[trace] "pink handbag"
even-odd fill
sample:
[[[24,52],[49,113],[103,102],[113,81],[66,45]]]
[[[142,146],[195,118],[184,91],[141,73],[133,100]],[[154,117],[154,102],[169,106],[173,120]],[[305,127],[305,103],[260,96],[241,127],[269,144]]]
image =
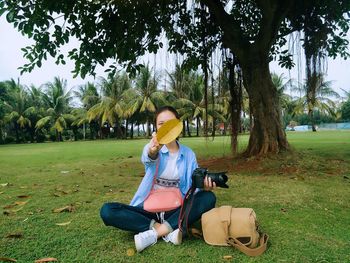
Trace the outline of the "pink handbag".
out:
[[[153,189],[156,179],[158,172],[159,162],[159,158],[157,162],[156,170],[153,181],[151,190],[149,194],[146,198],[144,202],[144,210],[155,213],[158,212],[164,212],[176,209],[182,205],[182,197],[181,193],[179,189],[175,187],[164,188],[158,189]]]

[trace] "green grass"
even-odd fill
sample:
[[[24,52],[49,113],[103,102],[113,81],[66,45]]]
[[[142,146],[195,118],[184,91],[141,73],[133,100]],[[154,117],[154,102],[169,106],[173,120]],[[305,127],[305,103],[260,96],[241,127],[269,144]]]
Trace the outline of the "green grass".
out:
[[[33,262],[37,259],[47,257],[56,257],[61,262],[224,262],[223,255],[233,255],[232,262],[350,262],[350,203],[350,132],[288,133],[288,139],[295,152],[263,159],[233,160],[229,158],[230,137],[217,137],[214,141],[201,138],[181,139],[182,143],[191,147],[196,153],[201,164],[213,170],[229,169],[230,190],[216,189],[217,205],[231,205],[237,207],[253,207],[264,230],[270,235],[269,248],[265,254],[257,258],[250,258],[228,247],[215,247],[207,245],[204,241],[193,238],[186,239],[181,246],[173,246],[162,241],[140,253],[132,256],[127,256],[127,250],[134,247],[133,234],[104,226],[99,217],[99,209],[104,202],[110,201],[129,202],[142,178],[144,168],[140,162],[140,155],[146,140],[72,142],[0,146],[0,183],[10,185],[0,187],[0,201],[2,212],[0,216],[0,257],[16,258],[18,262]],[[71,204],[77,209],[73,212],[52,213],[53,209],[63,207]],[[29,201],[23,205],[18,205],[10,209],[2,208],[18,201]],[[241,150],[247,145],[248,136],[241,136],[240,141]],[[23,238],[6,238],[9,233],[23,233]],[[19,210],[8,215],[2,213],[9,210]],[[72,222],[65,226],[59,226],[55,223]],[[26,194],[29,198],[17,198]]]

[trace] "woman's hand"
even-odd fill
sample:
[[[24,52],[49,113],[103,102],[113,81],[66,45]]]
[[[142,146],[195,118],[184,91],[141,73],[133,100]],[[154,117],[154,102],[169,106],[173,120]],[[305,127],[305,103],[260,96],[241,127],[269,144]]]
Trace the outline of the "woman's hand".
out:
[[[211,191],[215,189],[216,187],[216,183],[214,182],[212,182],[211,178],[207,176],[204,179],[204,190],[207,191]]]
[[[156,132],[153,132],[152,134],[152,138],[150,142],[149,150],[148,154],[150,158],[155,159],[156,159],[159,151],[163,145],[159,143],[156,136]]]

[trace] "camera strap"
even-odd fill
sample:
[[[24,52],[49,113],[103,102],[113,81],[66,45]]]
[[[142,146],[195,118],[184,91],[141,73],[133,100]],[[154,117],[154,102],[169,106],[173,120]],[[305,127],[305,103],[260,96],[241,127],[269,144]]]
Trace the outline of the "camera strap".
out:
[[[197,188],[191,187],[187,192],[183,200],[178,221],[178,225],[181,232],[184,232],[189,233],[188,229],[188,217],[192,207],[194,197],[195,189]],[[185,226],[185,230],[184,228]]]

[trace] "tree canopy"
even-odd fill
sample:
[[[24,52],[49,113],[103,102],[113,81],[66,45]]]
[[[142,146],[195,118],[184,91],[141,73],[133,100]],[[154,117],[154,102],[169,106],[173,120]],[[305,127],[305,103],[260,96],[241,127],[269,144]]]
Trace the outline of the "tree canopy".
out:
[[[261,154],[289,149],[285,134],[282,129],[276,89],[272,83],[268,64],[274,58],[278,59],[280,64],[285,67],[293,67],[292,54],[285,46],[288,35],[296,31],[308,31],[307,45],[314,45],[327,55],[333,57],[339,55],[345,58],[349,56],[346,35],[349,28],[350,1],[346,0],[335,1],[269,0],[187,0],[144,0],[140,1],[118,0],[107,1],[103,0],[52,1],[48,0],[5,0],[0,3],[0,14],[6,13],[7,21],[14,24],[17,29],[35,41],[34,45],[22,49],[29,62],[21,67],[21,72],[29,72],[36,66],[40,67],[48,55],[55,57],[58,63],[65,63],[65,58],[59,49],[73,38],[79,39],[80,46],[69,51],[68,58],[75,60],[74,73],[83,77],[87,74],[93,74],[96,66],[108,63],[107,59],[112,59],[109,71],[115,71],[118,65],[125,65],[130,72],[140,68],[136,59],[148,52],[155,53],[166,44],[168,51],[184,54],[186,64],[193,67],[202,64],[205,73],[208,55],[217,48],[229,51],[242,69],[244,83],[251,101],[254,124],[248,148],[248,154]]]

